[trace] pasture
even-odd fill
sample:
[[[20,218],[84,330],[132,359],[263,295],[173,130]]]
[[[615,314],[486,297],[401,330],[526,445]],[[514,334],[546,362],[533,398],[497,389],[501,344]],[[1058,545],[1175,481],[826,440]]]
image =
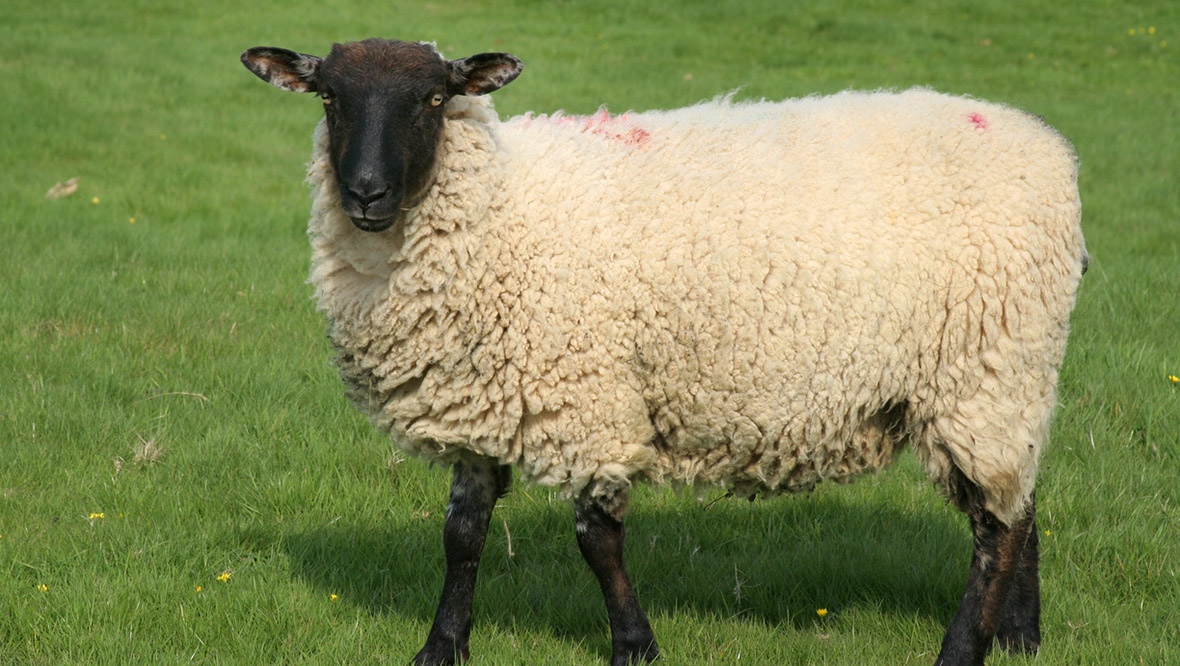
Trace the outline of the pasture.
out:
[[[332,43],[374,36],[432,40],[451,58],[502,49],[525,61],[522,77],[493,97],[502,116],[562,109],[574,113],[676,107],[735,90],[740,100],[919,85],[1010,104],[1044,116],[1079,152],[1083,221],[1091,262],[1075,310],[1054,427],[1039,479],[1044,641],[1038,665],[1180,663],[1180,30],[1180,4],[1164,1],[1027,3],[953,0],[930,10],[895,0],[847,0],[791,6],[767,0],[708,1],[302,2],[47,0],[0,5],[0,77],[5,82],[0,127],[0,664],[269,663],[406,663],[426,637],[442,580],[441,529],[450,474],[401,457],[346,403],[306,281],[308,194],[301,181],[320,104],[267,87],[237,62],[245,47],[272,45],[323,55]],[[628,564],[668,664],[920,664],[932,662],[960,595],[971,550],[967,520],[938,496],[909,452],[889,471],[846,485],[752,503],[648,489],[636,493],[628,519]],[[611,649],[601,595],[574,542],[572,511],[543,488],[516,485],[494,514],[477,587],[472,649],[474,664],[604,664]],[[76,191],[50,200],[45,192],[73,177]],[[993,654],[990,665],[1034,661]]]

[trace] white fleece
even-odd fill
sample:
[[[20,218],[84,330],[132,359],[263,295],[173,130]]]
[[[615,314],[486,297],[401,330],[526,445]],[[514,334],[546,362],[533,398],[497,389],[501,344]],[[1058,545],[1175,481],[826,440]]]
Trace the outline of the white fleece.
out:
[[[358,231],[341,211],[323,124],[317,130],[308,179],[314,190],[311,276],[352,399],[405,450],[444,462],[470,451],[516,465],[525,480],[598,497],[607,504],[634,480],[719,485],[744,494],[797,490],[887,465],[903,441],[912,442],[934,480],[962,502],[954,467],[982,489],[988,510],[1007,523],[1020,516],[1030,495],[1055,402],[1055,387],[1084,256],[1074,154],[1069,144],[1037,118],[1003,106],[916,89],[899,93],[855,92],[780,102],[733,103],[723,98],[679,110],[592,116],[522,116],[500,123],[487,98],[458,97],[449,102],[433,187],[396,225],[381,233]]]

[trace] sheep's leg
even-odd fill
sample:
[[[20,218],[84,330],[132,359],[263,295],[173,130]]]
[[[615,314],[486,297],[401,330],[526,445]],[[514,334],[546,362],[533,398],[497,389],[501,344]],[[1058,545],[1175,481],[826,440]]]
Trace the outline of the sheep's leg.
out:
[[[622,521],[606,511],[595,501],[587,499],[574,502],[577,540],[580,551],[596,577],[603,593],[611,630],[612,650],[611,666],[625,666],[648,663],[658,657],[659,651],[650,624],[639,603],[628,576],[624,561],[624,527]]]
[[[1038,564],[1039,560],[1039,540],[1035,517],[1035,495],[1029,505],[1026,518],[1029,522],[1029,530],[1013,577],[1012,586],[1002,613],[996,635],[996,642],[1011,653],[1037,653],[1040,643],[1040,592]]]
[[[473,597],[477,570],[494,504],[507,491],[511,477],[509,468],[486,458],[473,458],[454,463],[452,484],[443,535],[446,566],[443,590],[433,623],[425,645],[411,662],[417,666],[450,665],[468,659]]]
[[[1015,632],[1029,625],[1033,590],[1028,588],[1029,578],[1035,578],[1035,558],[1030,567],[1024,553],[1035,541],[1033,512],[1031,505],[1026,515],[1008,527],[982,506],[982,499],[967,499],[966,510],[971,520],[974,537],[974,553],[965,590],[959,607],[946,632],[936,666],[981,666],[988,649],[1001,627]],[[1012,624],[1006,622],[1010,617]]]

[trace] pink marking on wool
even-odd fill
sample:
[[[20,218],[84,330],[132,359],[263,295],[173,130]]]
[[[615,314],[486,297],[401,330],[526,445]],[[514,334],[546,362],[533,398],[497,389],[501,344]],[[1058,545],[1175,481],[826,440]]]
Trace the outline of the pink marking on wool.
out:
[[[605,108],[589,116],[562,116],[553,120],[560,125],[572,125],[576,127],[582,132],[603,136],[636,147],[645,145],[650,138],[650,132],[640,127],[623,128],[619,125],[627,125],[630,121],[628,113],[612,117],[609,111]]]
[[[968,120],[978,129],[985,130],[988,128],[989,124],[986,118],[977,112],[973,112],[967,116]]]
[[[623,142],[629,145],[641,146],[645,144],[650,137],[650,133],[644,129],[636,127],[630,130],[625,137],[619,137]]]

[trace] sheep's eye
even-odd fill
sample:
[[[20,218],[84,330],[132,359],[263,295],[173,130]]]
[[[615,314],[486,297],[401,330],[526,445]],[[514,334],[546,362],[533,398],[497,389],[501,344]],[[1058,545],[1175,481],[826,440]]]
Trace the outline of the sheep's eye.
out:
[[[430,100],[430,104],[432,107],[436,107],[440,105],[444,102],[444,95],[440,93],[436,93]]]
[[[328,93],[321,93],[320,96],[324,105],[331,105],[333,101],[333,96]]]

